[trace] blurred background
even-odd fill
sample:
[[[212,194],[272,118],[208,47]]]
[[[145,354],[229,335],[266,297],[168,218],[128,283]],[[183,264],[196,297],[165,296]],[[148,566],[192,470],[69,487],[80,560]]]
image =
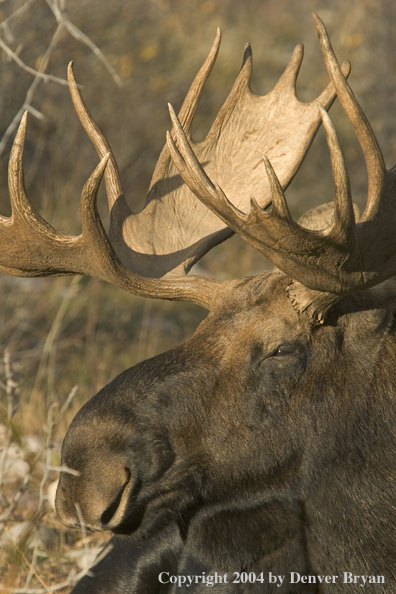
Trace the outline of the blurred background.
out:
[[[396,54],[395,50],[396,8],[393,0],[221,0],[0,0],[0,214],[10,216],[7,182],[8,156],[21,114],[26,108],[31,112],[24,158],[26,185],[29,196],[40,214],[61,232],[80,233],[79,200],[81,189],[97,163],[97,155],[74,113],[65,78],[68,61],[74,60],[76,76],[89,108],[108,139],[117,159],[126,196],[133,211],[142,209],[152,173],[169,127],[168,101],[178,110],[193,78],[206,57],[218,27],[222,29],[224,41],[196,116],[192,134],[196,140],[203,139],[231,88],[240,68],[245,42],[252,43],[254,63],[252,90],[259,95],[269,92],[282,73],[296,44],[304,42],[305,56],[297,87],[300,100],[312,101],[328,82],[310,12],[316,11],[325,22],[338,58],[352,60],[351,84],[373,126],[389,168],[396,158]],[[206,311],[186,303],[145,301],[91,278],[22,279],[0,275],[0,485],[3,494],[0,503],[0,584],[25,592],[34,587],[48,593],[54,585],[64,584],[65,593],[85,566],[89,549],[94,555],[107,537],[92,537],[66,531],[56,520],[48,499],[56,479],[60,443],[69,422],[84,402],[121,371],[190,337]],[[286,195],[295,218],[317,204],[331,200],[333,191],[329,158],[322,130]],[[265,269],[269,263],[235,236],[203,258],[199,272],[223,279],[250,275]],[[364,161],[353,133],[337,102],[330,111],[345,152],[355,201],[365,206],[367,182]],[[105,224],[109,220],[102,188],[99,207]]]

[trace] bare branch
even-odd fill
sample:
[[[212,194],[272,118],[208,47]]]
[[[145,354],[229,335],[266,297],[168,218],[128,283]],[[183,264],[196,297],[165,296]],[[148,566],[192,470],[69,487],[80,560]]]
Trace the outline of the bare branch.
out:
[[[45,74],[30,67],[23,62],[16,53],[11,50],[11,48],[0,38],[0,46],[10,58],[16,62],[18,66],[27,72],[42,79],[46,82],[52,81],[63,85],[68,86],[68,81],[51,75]]]
[[[59,24],[66,28],[73,37],[84,45],[88,46],[91,50],[104,65],[118,86],[123,86],[123,82],[113,67],[108,61],[102,52],[90,38],[86,35],[66,17],[66,1],[63,0],[61,9],[51,0],[46,0],[54,15]]]
[[[18,125],[23,114],[30,106],[35,92],[41,80],[37,75],[36,75],[27,92],[24,102],[13,119],[10,125],[9,125],[0,142],[0,155],[2,154],[9,139]],[[39,71],[41,73],[45,72],[50,58],[55,48],[63,30],[63,25],[59,24],[47,49],[40,66]]]
[[[27,474],[24,479],[7,510],[0,516],[0,537],[3,532],[8,522],[12,516],[23,494],[26,490],[29,482],[31,478],[31,474]]]
[[[36,0],[26,0],[24,4],[23,4],[17,9],[6,19],[0,23],[0,29],[4,30],[6,36],[11,40],[13,40],[13,37],[9,27],[10,22],[25,13]]]

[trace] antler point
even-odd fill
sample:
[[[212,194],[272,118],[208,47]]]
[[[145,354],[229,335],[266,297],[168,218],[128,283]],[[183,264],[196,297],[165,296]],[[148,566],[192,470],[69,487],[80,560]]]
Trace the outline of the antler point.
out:
[[[312,17],[315,23],[315,25],[322,25],[323,27],[323,23],[318,14],[314,11],[312,11]]]
[[[74,73],[74,62],[72,61],[70,61],[68,65],[67,72],[68,82],[74,85],[77,85]]]
[[[304,51],[304,44],[302,43],[298,43],[300,44],[297,44],[293,52],[294,53],[298,54],[302,53],[303,55]]]

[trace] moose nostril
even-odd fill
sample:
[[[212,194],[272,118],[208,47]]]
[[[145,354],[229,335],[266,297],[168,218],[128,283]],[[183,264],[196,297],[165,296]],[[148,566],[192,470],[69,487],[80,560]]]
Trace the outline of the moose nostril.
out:
[[[127,479],[119,491],[117,495],[107,508],[106,508],[101,517],[101,522],[103,526],[109,524],[119,507],[121,502],[124,491],[129,482],[131,478],[131,474],[129,470],[125,469],[127,475]]]

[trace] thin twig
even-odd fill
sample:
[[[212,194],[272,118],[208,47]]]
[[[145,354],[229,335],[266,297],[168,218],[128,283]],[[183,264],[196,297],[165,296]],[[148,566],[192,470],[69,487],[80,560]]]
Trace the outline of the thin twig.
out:
[[[25,554],[21,549],[11,533],[7,531],[8,535],[11,539],[13,543],[13,544],[18,551],[34,576],[41,583],[45,589],[46,591],[47,587],[45,583],[42,579],[37,573],[34,567],[33,568],[33,563],[29,562],[29,561]]]
[[[25,97],[25,100],[5,132],[0,142],[0,155],[1,155],[10,137],[18,125],[23,114],[30,106],[35,92],[41,80],[36,75],[28,90]],[[59,24],[46,51],[40,65],[39,72],[42,73],[46,70],[51,55],[55,48],[63,30],[63,25]]]
[[[45,504],[46,498],[44,492],[45,487],[49,474],[49,466],[51,462],[52,450],[52,441],[54,425],[53,413],[56,405],[54,403],[49,406],[47,417],[47,426],[45,429],[47,436],[45,445],[46,457],[46,463],[45,463],[39,491],[39,500],[36,513],[36,521],[40,521],[45,511]],[[25,584],[25,588],[28,588],[32,580],[37,574],[36,568],[39,553],[38,548],[38,543],[35,541],[33,552],[32,560],[29,566],[29,572]]]
[[[123,86],[122,80],[113,67],[108,61],[102,52],[90,38],[86,35],[66,17],[66,3],[63,1],[61,10],[52,0],[45,0],[51,9],[58,23],[62,23],[63,25],[75,39],[89,47],[91,50],[104,65],[111,75],[118,86]]]
[[[12,38],[12,34],[10,32],[9,27],[9,23],[14,19],[20,16],[29,9],[31,4],[32,4],[37,0],[26,0],[24,4],[22,5],[11,14],[7,19],[3,20],[0,24],[0,29],[3,29],[6,33],[6,35],[10,35],[11,39]]]
[[[68,396],[66,400],[62,406],[56,418],[55,419],[54,424],[57,425],[63,417],[63,416],[66,411],[70,406],[72,402],[73,401],[78,389],[78,386],[74,386]]]
[[[77,502],[73,505],[75,505],[81,530],[85,553],[85,559],[84,564],[87,569],[89,569],[89,546],[87,540],[87,534],[85,522],[82,513],[80,506]]]
[[[55,466],[51,465],[47,467],[49,471],[63,472],[77,477],[81,475],[80,471],[77,471],[73,469],[63,465],[61,466]]]
[[[77,574],[72,572],[64,582],[44,588],[9,588],[9,587],[0,585],[0,591],[4,591],[8,594],[50,594],[75,585],[84,577],[91,574],[90,569],[84,569]],[[112,548],[112,544],[108,544],[102,551],[95,560],[93,567],[98,563],[109,553]]]
[[[114,68],[108,61],[104,55],[101,51],[92,41],[92,40],[81,31],[72,23],[68,20],[64,23],[69,32],[75,39],[88,46],[91,50],[104,65],[111,75],[118,86],[121,87],[124,85],[122,80]]]
[[[55,76],[43,73],[32,68],[25,64],[19,57],[16,53],[12,51],[6,43],[0,38],[0,46],[3,50],[11,59],[15,61],[20,68],[33,75],[44,80],[45,83],[50,81],[58,83],[62,85],[69,86],[68,80],[59,78]]]
[[[47,363],[50,355],[53,351],[56,338],[60,331],[63,318],[71,300],[75,297],[78,284],[80,281],[80,277],[73,277],[70,283],[69,288],[65,293],[46,339],[43,349],[39,367],[31,395],[31,399],[33,402],[37,395],[43,378],[48,367]]]
[[[23,69],[34,75],[34,78],[28,90],[24,101],[6,130],[0,142],[0,156],[3,152],[11,136],[21,120],[24,111],[28,110],[36,117],[43,120],[45,116],[32,106],[32,102],[34,94],[39,84],[42,80],[49,81],[54,81],[60,84],[69,84],[65,80],[45,74],[49,60],[59,40],[61,34],[65,29],[76,39],[88,47],[105,66],[118,86],[122,86],[123,83],[120,77],[101,51],[92,40],[67,18],[66,0],[63,0],[59,3],[49,0],[45,0],[54,15],[58,25],[50,43],[45,53],[39,69],[35,70],[27,66],[0,38],[0,47]],[[9,21],[19,12],[17,11],[0,25],[0,30],[7,32]],[[26,11],[35,0],[28,0],[20,9],[19,15]]]
[[[6,467],[6,464],[10,446],[12,439],[12,420],[15,413],[18,401],[18,396],[17,391],[18,385],[15,381],[13,375],[11,363],[10,353],[8,349],[5,349],[4,354],[5,386],[7,401],[7,414],[5,430],[6,430],[6,436],[1,448],[0,463],[0,490],[3,484]]]
[[[23,494],[26,490],[29,482],[31,478],[31,474],[29,472],[25,477],[7,510],[0,516],[0,536],[1,536],[8,522],[11,518]]]

